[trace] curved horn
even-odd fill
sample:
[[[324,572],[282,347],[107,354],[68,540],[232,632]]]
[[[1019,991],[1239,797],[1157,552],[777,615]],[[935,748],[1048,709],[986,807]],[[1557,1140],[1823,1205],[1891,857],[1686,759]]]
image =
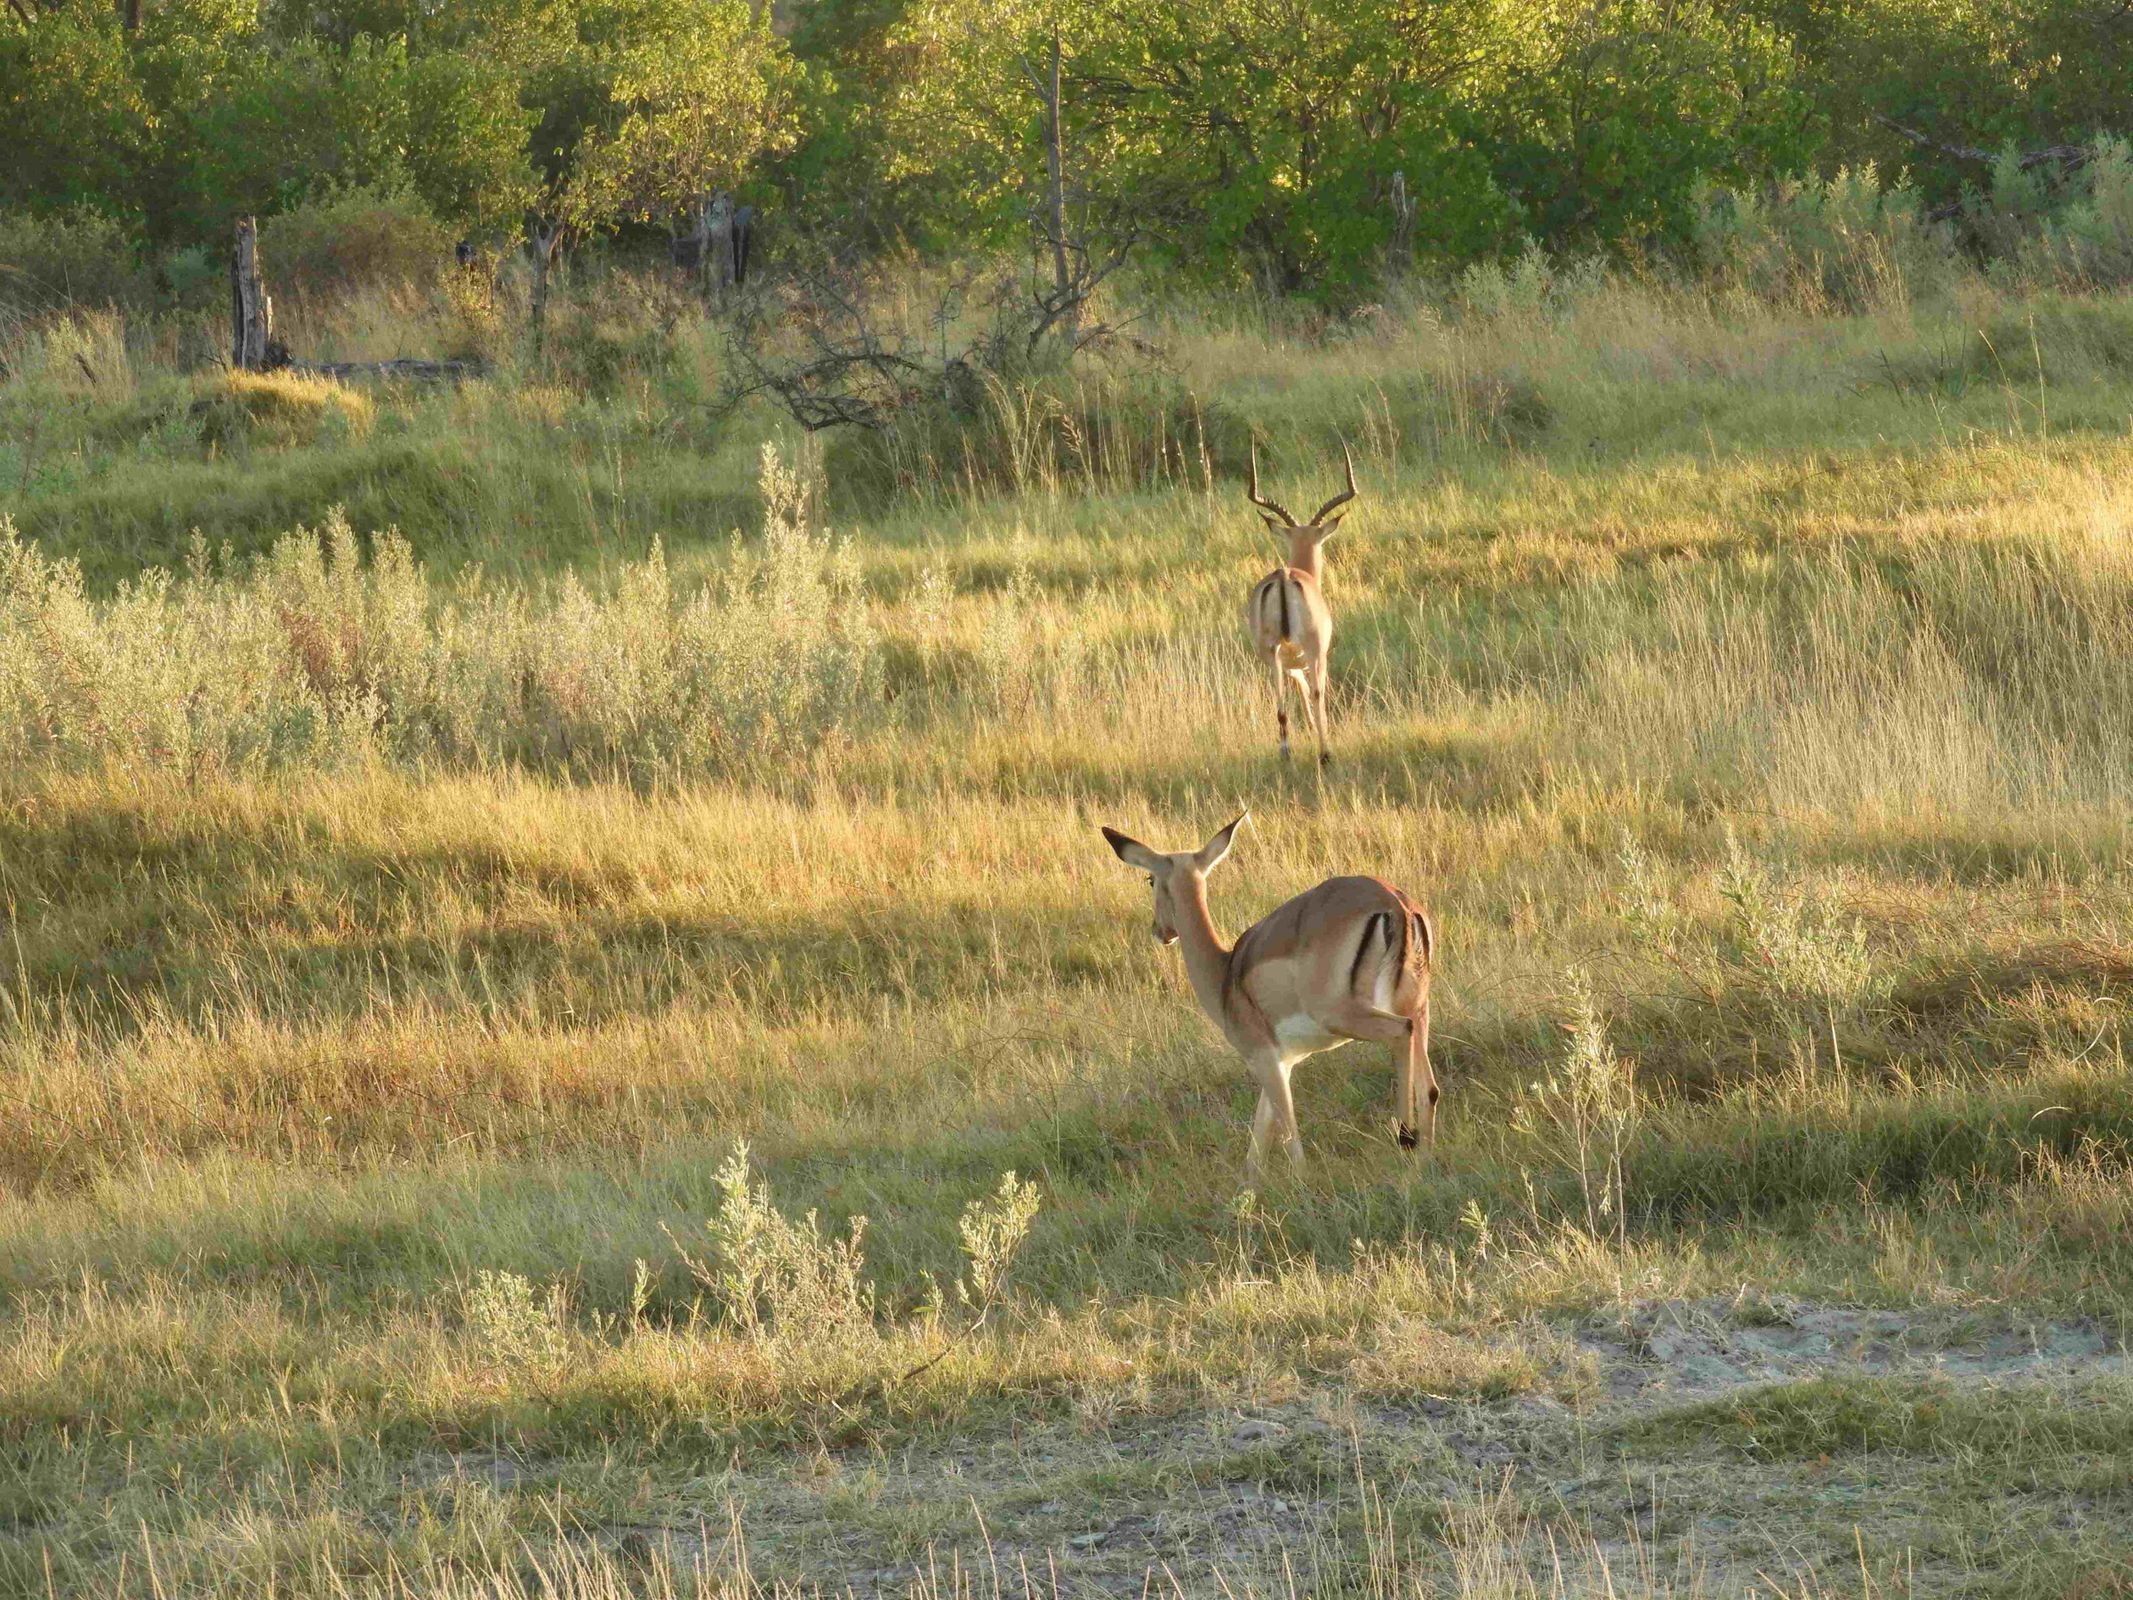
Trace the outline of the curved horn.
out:
[[[1286,525],[1293,527],[1297,525],[1292,515],[1277,503],[1262,497],[1259,490],[1256,461],[1256,441],[1251,449],[1251,470],[1249,498],[1254,505],[1280,516]]]
[[[1344,460],[1346,464],[1346,491],[1334,496],[1321,506],[1311,519],[1311,525],[1319,525],[1329,513],[1356,497],[1357,491],[1351,453],[1344,443]]]

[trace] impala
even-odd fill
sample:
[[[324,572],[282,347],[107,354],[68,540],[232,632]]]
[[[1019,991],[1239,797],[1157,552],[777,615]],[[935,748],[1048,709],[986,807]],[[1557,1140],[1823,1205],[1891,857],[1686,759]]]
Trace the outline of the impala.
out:
[[[1303,1160],[1290,1083],[1291,1068],[1303,1058],[1351,1040],[1376,1040],[1396,1047],[1395,1114],[1398,1143],[1408,1150],[1433,1141],[1439,1090],[1428,1057],[1429,991],[1435,933],[1424,910],[1403,891],[1370,876],[1333,877],[1276,908],[1229,947],[1223,946],[1207,908],[1206,877],[1224,859],[1247,812],[1222,829],[1197,852],[1162,853],[1106,826],[1102,832],[1121,861],[1150,875],[1154,894],[1154,935],[1160,944],[1182,943],[1186,971],[1200,1004],[1243,1058],[1259,1089],[1248,1164],[1252,1183],[1262,1177],[1267,1146],[1278,1137],[1294,1165]]]
[[[1270,530],[1287,535],[1290,547],[1287,562],[1263,578],[1252,591],[1247,614],[1257,653],[1271,664],[1282,758],[1290,755],[1286,686],[1294,683],[1318,741],[1320,765],[1329,763],[1326,704],[1327,658],[1333,631],[1332,617],[1321,588],[1321,544],[1336,529],[1344,513],[1334,514],[1357,495],[1352,459],[1344,445],[1346,488],[1322,505],[1308,522],[1299,524],[1282,506],[1261,496],[1253,448],[1249,497]]]

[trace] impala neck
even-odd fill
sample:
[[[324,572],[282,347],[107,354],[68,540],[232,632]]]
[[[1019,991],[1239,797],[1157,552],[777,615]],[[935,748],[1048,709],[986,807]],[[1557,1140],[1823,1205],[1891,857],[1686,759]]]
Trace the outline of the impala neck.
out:
[[[1172,887],[1173,908],[1176,916],[1176,928],[1189,980],[1203,1008],[1220,1024],[1223,1016],[1222,1000],[1231,951],[1222,944],[1209,911],[1204,877],[1180,872]]]
[[[1291,569],[1302,572],[1317,582],[1321,576],[1321,533],[1314,524],[1291,529],[1291,549],[1288,564]]]

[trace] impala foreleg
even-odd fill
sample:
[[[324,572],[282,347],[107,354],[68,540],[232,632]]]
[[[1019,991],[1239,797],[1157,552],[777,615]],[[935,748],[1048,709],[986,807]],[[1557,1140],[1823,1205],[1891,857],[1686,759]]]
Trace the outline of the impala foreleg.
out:
[[[1288,1068],[1276,1056],[1269,1055],[1253,1064],[1253,1074],[1260,1092],[1254,1116],[1248,1162],[1248,1181],[1255,1186],[1264,1179],[1267,1149],[1277,1138],[1282,1142],[1292,1168],[1300,1169],[1303,1162],[1303,1147],[1297,1127]]]

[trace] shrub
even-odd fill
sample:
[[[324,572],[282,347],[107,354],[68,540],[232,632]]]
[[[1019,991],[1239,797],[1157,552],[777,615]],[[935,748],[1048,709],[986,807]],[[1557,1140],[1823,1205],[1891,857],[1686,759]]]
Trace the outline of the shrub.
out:
[[[1825,179],[1811,176],[1781,180],[1761,192],[1707,187],[1699,196],[1693,235],[1695,257],[1702,268],[1770,302],[1804,302],[1814,309],[1880,310],[1897,308],[1946,283],[1962,266],[1952,226],[1928,221],[1921,193],[1901,181],[1885,187],[1870,162]]]
[[[2005,252],[2020,275],[2073,289],[2115,288],[2133,282],[2133,142],[2106,136],[2090,147],[2088,163],[2054,190],[2041,181],[2038,172],[2023,173],[2011,152],[2003,157],[1995,171],[1992,202],[1995,213],[2007,216],[2018,236],[2003,241]]]
[[[271,290],[283,286],[305,293],[336,292],[379,284],[434,281],[452,264],[454,239],[450,231],[415,198],[388,190],[352,188],[325,194],[264,220],[260,233],[262,268]]]
[[[229,269],[228,258],[204,245],[195,245],[169,253],[159,263],[158,272],[167,306],[181,311],[219,313],[224,318],[228,317]]]
[[[1063,376],[1021,381],[987,373],[972,376],[966,394],[907,409],[879,434],[847,429],[830,442],[827,464],[840,497],[860,506],[881,505],[904,493],[936,498],[1070,489],[1095,493],[1204,481],[1208,473],[1243,476],[1252,434],[1244,419],[1220,404],[1204,400],[1176,381],[1115,372],[1081,380]]]
[[[119,224],[96,212],[77,210],[52,217],[18,212],[0,213],[0,310],[18,315],[33,315],[75,307],[143,307],[152,297],[152,278],[138,264],[131,238]]]
[[[77,564],[50,559],[0,519],[0,762],[187,772],[256,770],[376,759],[480,765],[505,761],[581,773],[664,777],[715,770],[781,773],[882,707],[880,648],[853,569],[839,547],[808,524],[801,482],[765,451],[766,539],[723,580],[678,597],[660,551],[624,570],[612,597],[596,597],[573,578],[541,591],[468,579],[441,602],[405,540],[388,533],[373,541],[368,562],[345,517],[284,537],[263,560],[219,566],[200,541],[183,577],[153,569],[104,602],[87,596]]]
[[[684,316],[701,316],[700,307],[668,281],[619,271],[597,286],[552,300],[548,308],[544,355],[555,376],[569,385],[599,397],[615,394],[633,382],[660,379],[675,371],[681,360],[678,331]]]

